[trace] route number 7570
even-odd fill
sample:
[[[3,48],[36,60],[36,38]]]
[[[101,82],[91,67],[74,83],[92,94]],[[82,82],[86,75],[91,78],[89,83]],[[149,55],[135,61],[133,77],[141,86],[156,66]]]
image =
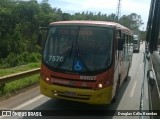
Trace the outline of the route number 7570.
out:
[[[49,61],[56,62],[63,62],[64,58],[63,56],[51,56],[50,54],[49,59]]]

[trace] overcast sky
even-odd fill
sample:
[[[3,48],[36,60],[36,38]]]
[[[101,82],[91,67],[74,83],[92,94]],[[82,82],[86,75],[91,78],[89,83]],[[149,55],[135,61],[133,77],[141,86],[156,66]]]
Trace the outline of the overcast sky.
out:
[[[63,12],[67,12],[72,14],[78,12],[86,11],[90,11],[96,13],[98,13],[100,11],[102,13],[108,14],[107,15],[112,13],[116,13],[117,8],[118,0],[48,0],[49,4],[51,4],[52,7],[55,7],[60,8]],[[140,29],[146,28],[146,26],[148,18],[149,11],[150,5],[151,0],[121,0],[121,16],[125,14],[126,15],[128,15],[132,13],[138,13],[136,14],[141,15],[141,17],[144,23],[143,27]],[[41,2],[43,0],[38,0],[38,2]]]

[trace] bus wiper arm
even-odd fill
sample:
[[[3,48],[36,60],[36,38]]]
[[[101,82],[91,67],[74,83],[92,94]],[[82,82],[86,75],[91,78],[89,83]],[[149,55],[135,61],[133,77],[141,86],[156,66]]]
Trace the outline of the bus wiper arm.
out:
[[[82,57],[80,56],[79,51],[79,44],[77,40],[77,55],[76,53],[77,58],[79,58],[84,66],[85,68],[86,73],[87,71],[91,71],[90,70],[87,66],[85,62],[84,62]]]
[[[69,57],[69,61],[70,60],[72,55],[73,49],[73,42],[72,40],[72,45],[70,49],[69,48],[66,56],[63,61],[64,62],[60,62],[55,68],[57,68],[64,64]]]

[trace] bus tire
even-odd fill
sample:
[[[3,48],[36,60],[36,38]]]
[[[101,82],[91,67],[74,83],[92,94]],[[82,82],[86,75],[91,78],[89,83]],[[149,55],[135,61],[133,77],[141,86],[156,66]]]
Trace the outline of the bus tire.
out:
[[[112,100],[111,103],[112,104],[116,102],[117,98],[118,92],[120,85],[120,76],[119,74],[119,78],[117,82],[116,91],[115,95]]]
[[[127,71],[127,74],[124,80],[124,82],[127,82],[128,80],[128,76],[130,67],[130,63]]]

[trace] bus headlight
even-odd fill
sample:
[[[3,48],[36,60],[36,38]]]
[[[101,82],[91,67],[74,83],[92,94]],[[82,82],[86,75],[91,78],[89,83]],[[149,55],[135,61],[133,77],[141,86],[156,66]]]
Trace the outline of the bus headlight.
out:
[[[102,88],[103,86],[100,82],[98,85],[98,88]]]
[[[49,82],[51,80],[47,77],[46,76],[46,81]]]
[[[98,84],[96,86],[95,90],[98,90],[112,85],[112,82],[110,80],[106,80],[108,81],[98,82]]]
[[[51,79],[47,77],[46,76],[45,81],[46,83],[51,84]]]
[[[51,84],[51,79],[43,73],[41,71],[40,75],[40,79],[41,79],[46,82],[46,83]]]

